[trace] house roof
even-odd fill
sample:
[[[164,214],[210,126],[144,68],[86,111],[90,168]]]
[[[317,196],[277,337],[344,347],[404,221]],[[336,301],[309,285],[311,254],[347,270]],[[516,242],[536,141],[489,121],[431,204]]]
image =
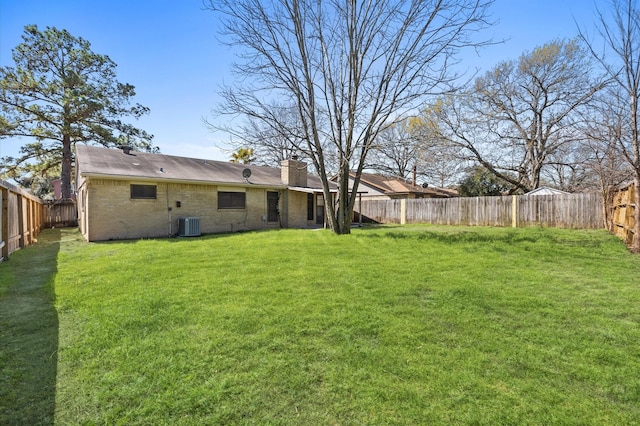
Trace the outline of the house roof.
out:
[[[374,188],[387,195],[412,194],[430,195],[436,197],[453,197],[458,195],[453,191],[441,188],[435,188],[429,187],[425,188],[406,182],[405,180],[394,177],[388,177],[380,175],[367,173],[362,173],[360,180],[361,183]],[[351,178],[355,178],[355,173],[350,173]]]
[[[153,180],[157,181],[168,180],[194,183],[248,186],[253,185],[258,186],[287,188],[281,178],[281,170],[277,168],[175,156],[152,153],[132,151],[128,154],[124,153],[121,149],[114,149],[77,144],[76,149],[76,167],[80,176],[119,179],[128,179]],[[312,175],[308,175],[306,188],[321,190],[322,184],[319,177]],[[251,175],[247,180],[242,176],[245,169],[251,170]]]
[[[548,187],[543,186],[526,193],[526,194],[523,195],[553,195],[570,194],[567,192],[556,189]]]

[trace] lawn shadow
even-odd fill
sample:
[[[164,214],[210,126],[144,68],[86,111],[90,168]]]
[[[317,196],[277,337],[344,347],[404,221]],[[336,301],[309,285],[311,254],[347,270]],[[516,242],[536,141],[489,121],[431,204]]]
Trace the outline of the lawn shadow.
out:
[[[135,244],[141,241],[162,241],[172,243],[178,243],[188,241],[208,240],[229,238],[245,234],[252,234],[271,233],[283,231],[287,228],[270,228],[268,229],[246,229],[229,232],[219,232],[205,233],[195,236],[178,236],[178,235],[158,237],[133,238],[129,239],[118,239],[95,241],[91,244],[101,244],[105,245],[112,244],[124,245],[131,244]],[[324,228],[300,228],[300,230],[318,230]]]
[[[558,234],[555,228],[534,227],[528,228],[491,228],[491,232],[472,230],[472,227],[461,228],[453,226],[450,231],[444,228],[436,231],[411,229],[404,231],[392,230],[388,232],[358,234],[367,238],[377,239],[384,238],[402,240],[416,240],[420,241],[427,240],[435,241],[451,245],[458,244],[480,243],[513,245],[522,244],[552,244],[556,246],[577,246],[598,249],[603,245],[602,239],[586,238],[578,234],[572,235],[568,233]],[[578,230],[564,230],[569,232],[573,232]]]
[[[492,242],[501,243],[507,243],[528,242],[535,243],[543,239],[553,239],[553,236],[543,234],[537,235],[523,234],[507,230],[501,233],[488,233],[457,229],[450,231],[426,231],[422,230],[418,231],[393,231],[380,234],[369,234],[365,237],[374,238],[407,239],[424,240],[435,240],[447,244],[470,243],[488,243]]]
[[[57,271],[57,257],[60,247],[61,229],[46,229],[38,235],[38,243],[13,253],[6,262],[0,263],[0,424],[33,425],[54,425],[58,343],[58,318],[55,306],[55,296],[53,280]]]
[[[372,238],[388,238],[402,240],[412,239],[423,240],[434,240],[450,244],[472,242],[504,242],[508,243],[524,241],[532,242],[536,242],[543,238],[549,238],[548,236],[536,235],[520,235],[507,229],[504,233],[493,233],[489,234],[480,232],[465,230],[464,231],[456,230],[449,232],[443,232],[425,231],[421,230],[419,231],[396,231],[386,232],[382,234],[371,234],[366,236]]]

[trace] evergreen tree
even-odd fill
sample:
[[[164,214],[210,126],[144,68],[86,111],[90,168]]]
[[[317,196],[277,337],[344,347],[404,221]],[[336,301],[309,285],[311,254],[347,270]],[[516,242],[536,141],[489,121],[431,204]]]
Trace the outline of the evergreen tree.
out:
[[[107,146],[130,145],[143,150],[157,151],[151,144],[152,135],[123,122],[122,118],[128,116],[136,118],[148,113],[149,109],[139,104],[131,104],[130,100],[135,94],[134,86],[116,81],[116,64],[107,56],[94,53],[88,41],[71,35],[68,31],[48,27],[42,32],[34,25],[24,27],[23,42],[12,51],[15,67],[0,67],[0,138],[13,137],[28,137],[33,141],[22,146],[18,158],[4,158],[3,162],[8,163],[8,177],[20,177],[37,169],[43,178],[59,168],[61,174],[63,199],[71,196],[71,177],[75,143],[95,143]],[[36,162],[37,168],[27,165]]]

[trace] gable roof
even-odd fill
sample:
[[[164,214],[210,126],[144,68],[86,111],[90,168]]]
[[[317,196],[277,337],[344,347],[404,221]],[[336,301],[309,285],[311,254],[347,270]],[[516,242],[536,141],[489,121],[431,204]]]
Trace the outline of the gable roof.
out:
[[[128,154],[119,149],[114,149],[76,144],[76,168],[78,176],[119,179],[164,181],[168,180],[189,183],[216,184],[246,186],[256,186],[278,188],[287,188],[281,177],[281,170],[277,168],[175,156],[152,153],[132,151]],[[307,188],[322,189],[322,184],[320,178],[310,174],[307,179]],[[251,175],[247,180],[242,176],[245,169],[251,170]]]
[[[371,187],[387,195],[413,194],[420,195],[430,195],[436,197],[453,197],[458,195],[454,191],[438,188],[428,187],[424,188],[421,186],[411,184],[402,179],[395,177],[388,177],[380,175],[367,173],[362,173],[360,180],[361,184]],[[350,175],[351,179],[355,177],[355,173],[351,172]]]
[[[556,195],[569,194],[568,192],[562,191],[557,189],[544,186],[538,188],[524,194],[525,195]]]
[[[365,184],[385,193],[402,193],[421,192],[422,188],[403,181],[397,178],[387,177],[381,175],[365,173],[361,174],[360,182]],[[354,178],[356,173],[350,173],[350,177]]]

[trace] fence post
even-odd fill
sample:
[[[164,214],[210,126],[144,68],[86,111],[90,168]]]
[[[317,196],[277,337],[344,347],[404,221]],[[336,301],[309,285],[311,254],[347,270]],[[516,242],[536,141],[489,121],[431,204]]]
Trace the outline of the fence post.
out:
[[[512,227],[515,228],[517,227],[517,214],[518,210],[517,199],[517,195],[512,195]]]
[[[400,222],[402,225],[406,224],[406,200],[407,199],[403,198],[401,200],[401,215]]]
[[[0,187],[0,260],[4,259],[8,259],[9,253],[9,227],[8,220],[9,222],[8,207],[8,198],[9,190],[1,186]]]
[[[17,194],[17,212],[18,234],[18,247],[22,248],[26,247],[27,243],[25,237],[25,231],[24,208],[24,198],[21,194]]]

